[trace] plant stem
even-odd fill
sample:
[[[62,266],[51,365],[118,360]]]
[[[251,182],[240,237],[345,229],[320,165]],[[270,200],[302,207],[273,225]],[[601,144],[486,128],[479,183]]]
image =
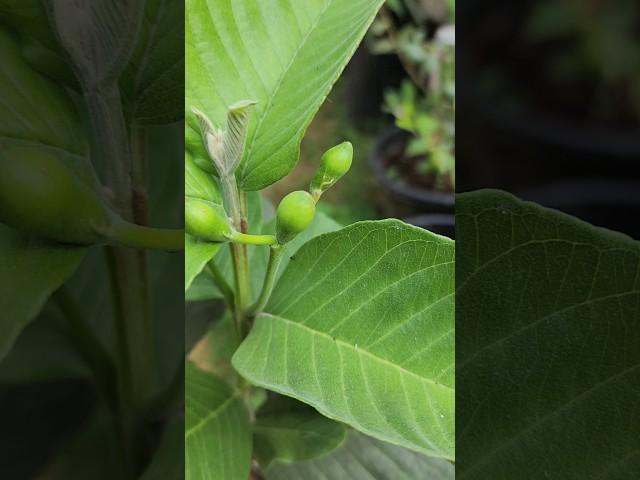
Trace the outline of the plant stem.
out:
[[[150,309],[145,253],[127,248],[107,247],[113,302],[118,379],[118,407],[115,425],[123,461],[123,480],[135,479],[135,462],[136,444],[134,440],[137,423],[136,417],[155,388],[155,351]],[[101,158],[106,186],[114,193],[113,208],[123,220],[136,224],[132,175],[133,168],[129,134],[123,112],[118,85],[115,81],[96,90],[84,90],[85,97],[90,115],[95,156]],[[152,233],[139,225],[125,232],[128,236],[134,232],[133,238],[144,237]],[[138,176],[137,181],[145,178]],[[137,149],[142,143],[137,142]]]
[[[244,337],[244,333],[246,316],[246,310],[251,301],[251,288],[249,270],[248,254],[246,245],[231,242],[230,246],[234,269],[235,277],[235,300],[234,315],[235,327],[240,339]],[[242,209],[239,192],[237,186],[235,174],[227,172],[219,172],[220,176],[225,207],[230,216],[233,223],[234,227],[238,232],[245,233],[247,228],[246,219],[243,221]]]
[[[214,280],[215,283],[223,295],[224,298],[227,305],[233,313],[235,306],[234,299],[234,295],[233,291],[224,277],[218,268],[215,264],[214,260],[208,261],[207,267]]]
[[[111,238],[123,246],[141,249],[150,249],[170,251],[179,251],[184,249],[184,231],[181,229],[169,229],[148,227],[127,222],[120,222],[113,226],[108,233]]]
[[[257,301],[252,305],[248,311],[248,316],[252,317],[261,312],[267,304],[273,290],[277,273],[283,254],[285,247],[281,245],[275,245],[270,248],[270,255],[264,281],[260,295]]]
[[[233,242],[250,245],[272,245],[277,244],[277,238],[273,235],[256,235],[236,232],[228,238]]]

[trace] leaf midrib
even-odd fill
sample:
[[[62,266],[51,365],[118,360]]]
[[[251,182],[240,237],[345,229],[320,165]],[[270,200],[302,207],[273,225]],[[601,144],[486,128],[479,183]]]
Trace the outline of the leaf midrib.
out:
[[[284,81],[289,72],[291,67],[300,53],[306,45],[309,39],[320,23],[325,13],[333,3],[334,0],[328,0],[326,5],[319,13],[312,25],[304,36],[298,47],[293,54],[289,63],[283,70],[268,98],[267,104],[261,112],[255,127],[252,133],[251,140],[247,146],[245,159],[249,159],[254,150],[259,131],[273,103],[274,98],[277,96]],[[242,168],[241,177],[246,178],[246,170],[248,162],[244,161]]]
[[[455,391],[452,387],[439,383],[432,379],[420,375],[390,361],[374,354],[366,350],[360,349],[341,339],[335,338],[324,332],[312,329],[308,326],[283,317],[271,314],[264,313],[259,316],[263,318],[267,317],[272,319],[281,320],[286,323],[307,331],[314,335],[320,336],[330,340],[338,345],[342,345],[350,349],[359,354],[364,354],[375,360],[412,377],[430,384],[435,387],[444,389],[452,393]]]
[[[210,412],[205,416],[199,420],[197,424],[190,428],[185,430],[185,440],[202,429],[213,417],[217,417],[219,413],[226,409],[230,404],[238,398],[237,392],[228,398],[223,402],[215,409]]]

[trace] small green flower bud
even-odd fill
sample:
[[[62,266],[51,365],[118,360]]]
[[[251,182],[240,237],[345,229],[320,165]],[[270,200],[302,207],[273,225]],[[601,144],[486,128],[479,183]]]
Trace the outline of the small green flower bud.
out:
[[[279,243],[284,244],[288,242],[308,227],[314,219],[315,211],[315,202],[312,196],[306,191],[294,191],[285,196],[278,206],[276,217],[276,236]]]
[[[185,197],[185,229],[187,233],[197,238],[213,242],[223,242],[227,241],[233,232],[230,222],[223,207],[219,205],[200,198]]]
[[[310,185],[310,189],[313,195],[316,199],[325,191],[334,185],[342,176],[348,172],[351,166],[353,157],[353,145],[349,142],[344,142],[326,151],[321,158],[321,164],[316,173]]]

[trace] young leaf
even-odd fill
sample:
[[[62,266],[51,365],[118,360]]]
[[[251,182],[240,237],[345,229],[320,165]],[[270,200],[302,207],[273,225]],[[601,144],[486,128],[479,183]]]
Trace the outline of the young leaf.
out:
[[[188,125],[197,128],[190,109],[195,107],[205,112],[218,128],[225,125],[228,106],[244,99],[252,99],[258,102],[251,118],[244,157],[237,173],[240,188],[244,190],[259,190],[285,176],[297,162],[301,139],[312,118],[360,42],[383,0],[315,0],[240,2],[229,0],[188,0],[186,4],[186,94],[185,103]]]
[[[51,24],[54,28],[84,88],[90,91],[117,80],[124,69],[135,47],[143,15],[143,2],[136,2],[125,0],[95,0],[89,1],[45,0]]]
[[[228,172],[235,172],[238,165],[241,160],[243,151],[244,150],[251,110],[256,102],[245,100],[236,103],[230,106],[227,116],[227,125],[224,142],[225,166]]]
[[[639,478],[640,470],[639,404],[640,366],[640,243],[625,236],[587,224],[564,214],[521,201],[504,192],[486,191],[460,195],[456,202],[456,230],[460,245],[457,264],[456,341],[457,352],[458,458],[456,478],[467,480],[494,478],[611,479]]]
[[[258,412],[254,426],[254,453],[261,467],[265,469],[274,461],[290,463],[311,459],[328,453],[338,447],[345,439],[346,429],[343,424],[333,421],[321,415],[314,409],[302,403],[287,397],[278,396],[270,399]]]
[[[247,480],[250,468],[252,446],[249,415],[238,392],[232,391],[231,387],[221,380],[197,369],[193,364],[187,363],[186,376],[185,465],[185,480]]]
[[[428,457],[394,445],[374,439],[354,431],[350,431],[344,444],[339,448],[330,454],[317,459],[287,465],[275,463],[266,472],[266,480],[320,480],[348,478],[350,480],[414,480],[418,479],[433,480],[453,480],[455,476],[454,465],[443,459]]]
[[[233,363],[239,373],[253,383],[299,399],[313,406],[327,416],[346,423],[372,436],[424,453],[454,459],[454,245],[452,241],[396,220],[361,222],[335,232],[317,237],[303,246],[280,279],[264,314],[257,317],[251,332],[234,356]]]

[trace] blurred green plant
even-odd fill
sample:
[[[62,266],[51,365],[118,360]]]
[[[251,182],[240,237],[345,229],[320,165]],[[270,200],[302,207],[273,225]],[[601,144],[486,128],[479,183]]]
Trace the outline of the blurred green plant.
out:
[[[404,81],[399,88],[386,90],[383,110],[394,115],[398,127],[413,134],[406,148],[406,155],[410,157],[424,157],[416,166],[418,174],[432,174],[434,178],[434,188],[442,190],[453,189],[455,184],[455,1],[437,1],[395,0],[387,3],[373,28],[374,40],[371,48],[375,54],[397,54],[409,78]],[[437,22],[439,26],[430,34],[426,22]]]
[[[576,78],[593,78],[598,87],[595,106],[601,110],[606,109],[607,92],[618,91],[617,97],[623,95],[633,101],[635,114],[640,116],[640,35],[638,29],[637,19],[640,12],[640,4],[634,0],[624,0],[617,2],[587,2],[579,0],[547,0],[534,3],[523,31],[524,40],[530,45],[549,45],[553,47],[546,59],[544,73],[553,82],[560,84],[573,83]]]

